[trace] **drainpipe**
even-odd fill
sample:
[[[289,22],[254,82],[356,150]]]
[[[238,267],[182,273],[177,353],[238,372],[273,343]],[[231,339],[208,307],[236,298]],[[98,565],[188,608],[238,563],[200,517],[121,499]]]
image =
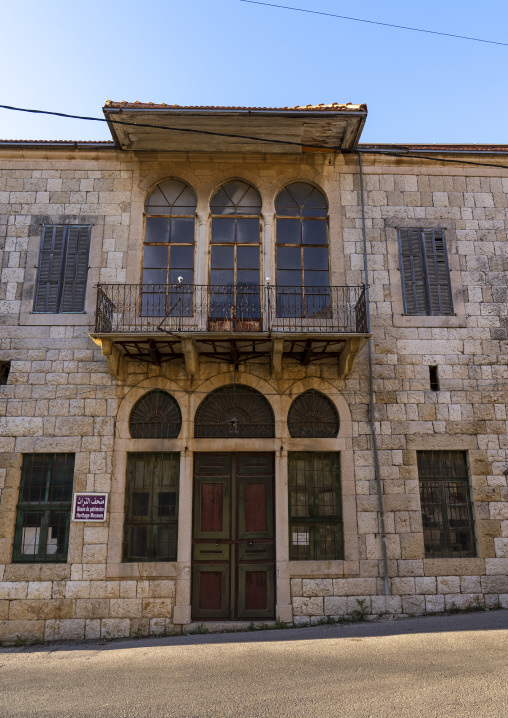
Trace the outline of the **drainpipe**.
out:
[[[390,595],[388,572],[387,551],[386,542],[385,519],[379,460],[377,445],[377,440],[374,417],[374,409],[375,405],[373,383],[373,373],[372,350],[371,340],[369,337],[368,345],[369,386],[370,404],[370,424],[376,483],[378,500],[378,507],[380,524],[381,544],[384,580],[384,588],[386,596]],[[358,151],[359,161],[361,198],[362,226],[363,248],[365,287],[367,326],[367,330],[370,334],[370,308],[367,247],[365,214],[362,151]]]

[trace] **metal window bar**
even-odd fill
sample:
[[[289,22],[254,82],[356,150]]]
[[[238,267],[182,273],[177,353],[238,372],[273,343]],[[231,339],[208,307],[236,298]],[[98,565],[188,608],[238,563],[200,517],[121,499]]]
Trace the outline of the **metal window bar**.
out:
[[[298,288],[264,285],[231,286],[209,285],[120,285],[104,284],[98,286],[95,329],[96,333],[177,332],[274,332],[363,333],[367,332],[365,293],[364,285],[309,288],[316,311],[309,313],[298,310]],[[281,312],[281,296],[285,304]]]
[[[75,454],[23,454],[22,472],[19,492],[13,552],[13,562],[46,563],[66,562],[67,558],[72,497]]]
[[[290,560],[335,560],[344,558],[339,458],[339,454],[332,452],[288,452],[289,527]]]
[[[466,456],[465,452],[455,451],[423,451],[417,453],[425,553],[425,558],[457,558],[474,557],[476,553]]]
[[[175,452],[171,453],[156,453],[140,452],[128,454],[127,468],[123,558],[124,562],[176,561],[177,554],[179,475],[179,454]]]

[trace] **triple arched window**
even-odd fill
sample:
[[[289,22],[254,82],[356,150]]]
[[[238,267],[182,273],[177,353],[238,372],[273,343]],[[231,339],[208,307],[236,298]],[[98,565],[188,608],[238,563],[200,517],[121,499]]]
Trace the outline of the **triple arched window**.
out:
[[[211,289],[209,316],[217,321],[257,322],[260,314],[260,286],[263,282],[261,271],[261,198],[256,188],[242,180],[232,180],[219,187],[210,201],[211,225],[211,246],[208,282]],[[328,203],[320,189],[306,182],[295,182],[285,187],[275,199],[276,221],[276,262],[277,312],[279,316],[325,317],[329,309]],[[193,189],[181,180],[169,179],[158,184],[148,195],[145,206],[146,217],[142,284],[151,287],[143,289],[145,313],[157,316],[172,313],[173,290],[170,285],[191,287],[194,283],[194,264],[196,196]],[[184,290],[178,293],[179,305],[177,311],[188,316],[192,310],[191,299],[186,303]]]

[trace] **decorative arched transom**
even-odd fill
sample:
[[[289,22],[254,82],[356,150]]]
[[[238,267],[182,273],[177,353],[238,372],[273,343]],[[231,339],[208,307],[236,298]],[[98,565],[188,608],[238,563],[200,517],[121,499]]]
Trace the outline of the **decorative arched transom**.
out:
[[[182,423],[181,412],[177,401],[168,393],[157,388],[144,394],[136,403],[132,409],[129,420],[130,437],[146,439],[152,438],[157,439],[168,439],[178,437]]]
[[[217,389],[209,394],[201,403],[196,412],[194,434],[196,438],[218,437],[223,438],[273,438],[275,434],[275,423],[274,414],[271,406],[267,400],[259,391],[244,385],[231,384]]]
[[[335,438],[339,430],[339,416],[336,408],[332,401],[321,392],[311,389],[299,395],[292,403],[288,413],[288,427],[291,438]]]

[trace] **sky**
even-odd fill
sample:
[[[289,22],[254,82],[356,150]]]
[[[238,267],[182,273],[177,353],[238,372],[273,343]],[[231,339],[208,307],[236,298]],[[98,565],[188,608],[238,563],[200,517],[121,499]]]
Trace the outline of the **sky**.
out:
[[[369,113],[361,142],[508,144],[508,47],[402,30],[230,0],[89,0],[82,4],[58,0],[5,2],[1,13],[3,30],[0,48],[0,104],[99,117],[106,99],[189,105],[232,105],[277,107],[336,102],[367,103]],[[359,0],[272,0],[279,4],[508,43],[508,3],[497,0],[427,0],[423,2]],[[106,124],[0,110],[0,139],[46,139],[105,140],[111,138]]]

